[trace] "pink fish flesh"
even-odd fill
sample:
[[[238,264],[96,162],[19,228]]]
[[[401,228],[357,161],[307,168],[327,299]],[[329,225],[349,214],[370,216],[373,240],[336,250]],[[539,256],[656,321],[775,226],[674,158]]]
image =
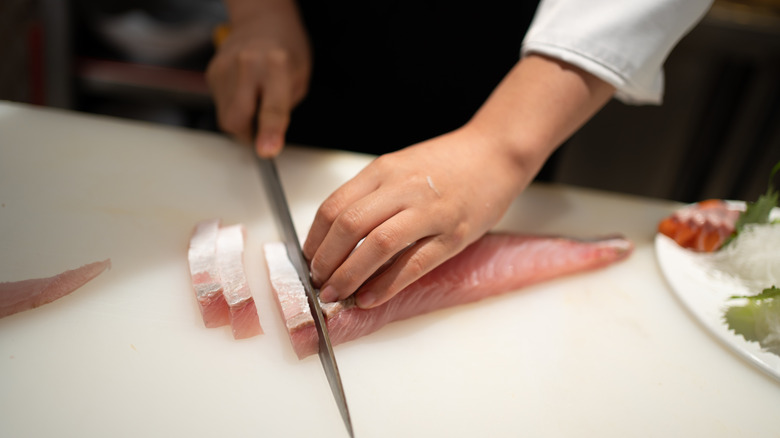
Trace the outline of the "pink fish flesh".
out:
[[[205,327],[216,327],[227,325],[230,321],[228,307],[223,294],[216,260],[217,242],[220,223],[218,219],[201,221],[196,227],[191,238],[188,253],[188,258],[193,287]]]
[[[243,265],[244,241],[245,237],[244,228],[240,225],[233,225],[219,229],[217,242],[216,257],[220,280],[225,301],[229,310],[229,315],[234,338],[243,339],[263,333],[254,300],[249,288]]]
[[[0,318],[22,311],[32,309],[51,302],[71,293],[96,277],[111,266],[110,258],[105,260],[88,264],[75,269],[66,271],[52,277],[0,283]]]
[[[503,234],[488,234],[402,291],[382,306],[366,310],[358,308],[352,299],[323,305],[332,344],[337,345],[374,332],[389,323],[445,308],[473,302],[550,279],[607,266],[629,256],[634,245],[623,237],[613,237],[594,240],[578,240],[561,237]],[[265,246],[266,261],[271,284],[287,327],[293,348],[300,360],[318,351],[317,335],[303,289],[288,258],[283,243],[270,243]]]
[[[211,328],[230,324],[235,339],[243,339],[263,333],[259,320],[255,303],[248,285],[243,264],[244,241],[245,235],[243,226],[239,225],[221,227],[219,219],[211,219],[198,223],[191,237],[188,256],[191,278],[196,297],[205,326]]]

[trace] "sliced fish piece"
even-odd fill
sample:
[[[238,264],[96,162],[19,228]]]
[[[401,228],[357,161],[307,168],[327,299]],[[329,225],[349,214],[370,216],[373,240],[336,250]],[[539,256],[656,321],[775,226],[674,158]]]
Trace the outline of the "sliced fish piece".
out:
[[[223,295],[228,308],[228,312],[234,338],[243,339],[263,333],[260,323],[254,299],[249,288],[243,262],[245,233],[242,225],[232,225],[218,229],[216,253],[217,266]]]
[[[52,277],[0,283],[0,318],[16,313],[38,307],[56,300],[74,291],[96,277],[111,266],[110,258],[102,261],[91,263],[72,270],[68,270]]]
[[[333,346],[373,333],[389,323],[446,308],[477,301],[489,297],[516,290],[529,285],[563,276],[604,267],[628,257],[633,249],[633,244],[622,236],[591,240],[579,240],[561,237],[494,233],[486,235],[449,260],[410,285],[383,305],[367,310],[357,308],[352,298],[336,303],[322,304]],[[317,335],[303,289],[281,243],[268,243],[264,249],[270,282],[286,324],[294,351],[300,359],[317,352]]]
[[[683,207],[661,221],[658,227],[659,232],[673,239],[679,246],[699,252],[713,252],[718,250],[735,231],[736,223],[742,211],[724,201],[717,199],[710,199]]]
[[[217,327],[229,324],[230,320],[227,304],[223,295],[216,259],[217,241],[220,224],[219,218],[199,222],[193,231],[188,252],[188,258],[193,287],[205,327]]]

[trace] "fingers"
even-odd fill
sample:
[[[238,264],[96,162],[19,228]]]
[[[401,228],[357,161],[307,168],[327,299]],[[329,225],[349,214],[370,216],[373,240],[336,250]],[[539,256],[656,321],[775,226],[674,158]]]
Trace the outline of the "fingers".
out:
[[[331,223],[321,241],[316,246],[316,251],[311,258],[311,270],[315,284],[320,284],[329,278],[334,272],[353,252],[363,259],[358,270],[343,269],[343,275],[352,278],[334,286],[339,289],[338,298],[344,298],[356,289],[367,277],[365,271],[373,271],[396,252],[401,249],[395,241],[400,238],[406,239],[398,225],[398,219],[394,218],[400,209],[397,204],[384,202],[381,191],[362,198],[343,210]],[[307,239],[309,252],[313,242]],[[363,243],[357,247],[359,241],[365,237]],[[380,248],[376,249],[378,239]],[[363,274],[356,273],[363,270]],[[372,253],[369,249],[375,249]]]
[[[343,299],[352,294],[378,270],[401,251],[418,241],[442,232],[443,221],[431,214],[437,210],[431,206],[440,196],[430,188],[427,178],[404,175],[398,181],[388,175],[400,167],[394,160],[380,157],[326,200],[319,209],[303,247],[304,254],[311,263],[312,277],[315,285],[321,286],[320,298],[325,302]]]
[[[370,280],[357,291],[356,302],[360,308],[366,309],[382,305],[411,284],[419,279],[462,250],[465,245],[457,245],[452,241],[448,241],[440,235],[435,237],[428,237],[410,247],[397,258],[388,269]]]
[[[293,84],[291,68],[286,55],[278,52],[260,53],[253,51],[245,51],[227,60],[214,61],[209,67],[208,76],[215,100],[220,128],[243,143],[254,144],[258,154],[263,157],[271,157],[277,155],[282,149],[293,105]]]
[[[253,119],[256,109],[258,92],[254,83],[250,55],[235,58],[223,57],[215,57],[210,64],[207,71],[207,78],[215,101],[219,125],[222,130],[232,135],[238,140],[247,144],[251,143]]]
[[[372,234],[380,236],[392,236],[387,230],[390,226],[396,230],[405,230],[409,228],[406,220],[396,217],[372,232],[365,240],[337,269],[322,289],[320,297],[324,303],[344,299],[357,290],[356,302],[358,306],[365,309],[381,305],[464,248],[469,242],[458,236],[440,233],[431,235],[424,230],[416,230],[420,235],[429,234],[412,243],[405,243],[409,239],[390,237],[373,238]],[[379,274],[371,275],[384,268]]]
[[[365,169],[356,176],[350,180],[325,200],[318,210],[303,246],[304,255],[309,261],[313,260],[316,252],[324,240],[336,219],[351,205],[370,194],[378,188],[378,183]],[[357,240],[353,239],[351,250],[365,234],[363,234]],[[328,277],[317,278],[315,274],[315,279],[323,280]],[[359,216],[359,213],[352,216],[353,217]]]
[[[388,203],[386,194],[378,190],[348,208],[336,219],[314,255],[311,265],[315,283],[320,284],[324,281],[320,294],[321,301],[328,302],[345,299],[360,288],[358,298],[360,307],[371,307],[381,304],[412,282],[416,280],[462,248],[467,228],[455,226],[446,231],[443,221],[436,220],[434,210],[416,207],[405,208],[407,200],[401,199],[396,203]],[[359,246],[355,247],[356,240],[366,236]],[[379,269],[387,269],[375,277],[371,278]]]
[[[312,265],[321,270],[326,269],[331,270],[335,269],[321,289],[321,299],[326,302],[344,299],[353,293],[390,259],[414,242],[425,237],[430,231],[426,228],[420,228],[410,227],[412,212],[404,211],[392,217],[374,229],[368,234],[363,242],[343,259],[335,258],[330,259],[325,255],[320,256],[321,252],[317,254]]]
[[[292,85],[291,76],[285,55],[278,53],[270,53],[267,58],[267,66],[257,121],[258,128],[255,147],[257,152],[261,157],[268,158],[275,156],[281,151],[284,143],[284,136],[290,121],[290,114],[292,110]]]

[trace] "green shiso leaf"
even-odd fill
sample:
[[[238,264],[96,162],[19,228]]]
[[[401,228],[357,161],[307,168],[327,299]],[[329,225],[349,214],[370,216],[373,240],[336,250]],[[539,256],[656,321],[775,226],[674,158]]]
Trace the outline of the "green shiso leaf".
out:
[[[761,294],[753,296],[739,296],[731,298],[744,298],[749,301],[744,305],[728,307],[724,313],[724,320],[730,330],[743,337],[748,342],[758,342],[763,350],[780,356],[780,289],[774,286],[763,290]]]
[[[726,242],[720,247],[722,248],[727,245],[739,235],[746,225],[751,224],[766,224],[770,223],[770,215],[773,208],[777,207],[780,195],[774,186],[773,181],[780,168],[780,161],[771,170],[768,183],[767,192],[759,197],[755,202],[746,202],[746,210],[741,213],[735,225],[735,230]]]
[[[757,337],[755,329],[756,321],[755,315],[758,310],[757,303],[751,302],[743,306],[730,306],[724,314],[725,321],[729,329],[742,336],[746,340],[750,342],[758,342],[759,338]]]
[[[777,286],[773,286],[765,289],[762,292],[756,295],[744,296],[733,296],[729,298],[733,299],[737,299],[742,298],[747,299],[753,301],[760,301],[775,298],[780,296],[780,288],[776,287]]]

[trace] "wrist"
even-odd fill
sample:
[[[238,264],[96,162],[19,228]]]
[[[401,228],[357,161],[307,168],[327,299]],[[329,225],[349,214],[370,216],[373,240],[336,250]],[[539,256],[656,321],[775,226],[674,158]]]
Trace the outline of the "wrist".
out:
[[[280,20],[280,18],[293,17],[299,21],[297,3],[293,0],[224,0],[226,6],[228,11],[229,20],[232,27],[241,27],[248,23],[255,26],[261,23],[264,25],[272,25]]]
[[[472,138],[471,144],[478,148],[478,153],[484,156],[491,157],[491,174],[496,178],[501,178],[505,187],[512,192],[513,197],[519,195],[533,179],[554,149],[540,142],[538,138],[528,135],[514,135],[509,130],[502,128],[499,121],[480,118],[475,117],[459,130],[466,132],[467,138]]]
[[[518,183],[524,188],[535,176],[552,153],[610,99],[615,90],[612,86],[592,75],[566,63],[546,57],[530,55],[516,64],[466,126],[486,138],[492,153],[500,154],[513,165],[524,180]]]

